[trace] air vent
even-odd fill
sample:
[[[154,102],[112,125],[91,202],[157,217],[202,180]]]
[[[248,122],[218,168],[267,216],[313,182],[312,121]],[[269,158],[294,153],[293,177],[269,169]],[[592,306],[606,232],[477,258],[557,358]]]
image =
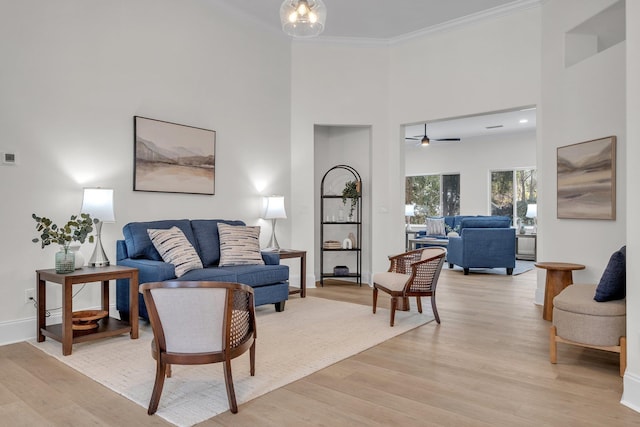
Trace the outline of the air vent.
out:
[[[492,129],[501,128],[504,126],[502,125],[496,125],[494,126],[487,126],[486,129]]]

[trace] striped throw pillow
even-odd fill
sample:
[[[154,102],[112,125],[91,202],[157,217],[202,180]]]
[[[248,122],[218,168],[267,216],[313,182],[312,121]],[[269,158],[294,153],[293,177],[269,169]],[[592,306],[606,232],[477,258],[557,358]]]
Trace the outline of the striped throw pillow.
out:
[[[260,236],[260,227],[256,226],[234,226],[222,223],[218,223],[218,228],[220,243],[220,266],[260,264],[264,264],[260,251],[259,234]]]
[[[427,235],[438,236],[445,236],[445,227],[444,218],[427,218],[426,222],[427,230]]]
[[[147,229],[147,232],[153,244],[160,254],[164,262],[174,264],[176,277],[180,277],[189,271],[203,268],[202,262],[194,248],[179,228],[175,226],[169,229]]]

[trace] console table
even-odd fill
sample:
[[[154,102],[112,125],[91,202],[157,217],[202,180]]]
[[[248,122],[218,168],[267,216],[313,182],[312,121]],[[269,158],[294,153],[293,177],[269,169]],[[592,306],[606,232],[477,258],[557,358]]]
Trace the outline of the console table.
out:
[[[415,250],[418,244],[424,244],[430,246],[443,247],[447,247],[448,243],[448,239],[444,238],[426,237],[416,237],[408,239],[409,243],[409,250]]]
[[[301,250],[289,249],[280,249],[279,252],[280,258],[283,259],[300,258],[300,289],[290,289],[289,292],[290,295],[300,293],[301,298],[306,298],[306,251]]]
[[[573,283],[572,276],[572,271],[585,269],[585,266],[581,264],[558,262],[542,262],[534,264],[537,267],[547,270],[546,274],[544,303],[543,314],[543,319],[546,320],[551,321],[553,317],[553,298],[559,294],[564,288]]]
[[[47,336],[62,343],[62,354],[66,356],[72,354],[72,347],[74,343],[84,342],[129,332],[131,339],[138,339],[138,269],[120,266],[109,266],[107,267],[84,267],[67,274],[56,273],[55,269],[36,270],[37,278],[36,282],[38,311],[37,316],[37,342],[43,342]],[[73,284],[79,284],[97,282],[102,284],[101,302],[102,310],[109,311],[109,280],[128,279],[130,290],[130,312],[129,321],[125,322],[108,316],[98,321],[98,327],[90,330],[74,330],[72,326],[72,308]],[[46,325],[46,281],[62,285],[62,324]]]
[[[516,259],[536,261],[537,245],[537,234],[516,234]],[[520,251],[520,239],[526,239],[533,240],[533,253],[524,253]]]

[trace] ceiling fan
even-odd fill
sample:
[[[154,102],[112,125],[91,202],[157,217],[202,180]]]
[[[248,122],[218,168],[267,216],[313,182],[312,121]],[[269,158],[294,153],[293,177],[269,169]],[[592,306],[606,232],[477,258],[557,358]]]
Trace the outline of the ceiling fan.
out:
[[[428,146],[431,141],[460,141],[460,138],[452,138],[434,139],[430,139],[427,135],[427,125],[425,122],[424,128],[425,126],[424,137],[423,135],[420,139],[420,135],[413,137],[409,137],[404,139],[410,140],[414,140],[419,141],[422,146]]]

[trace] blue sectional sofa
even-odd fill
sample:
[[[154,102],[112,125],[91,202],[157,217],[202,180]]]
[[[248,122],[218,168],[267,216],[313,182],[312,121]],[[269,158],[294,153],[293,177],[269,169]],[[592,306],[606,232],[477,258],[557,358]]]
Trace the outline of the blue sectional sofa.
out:
[[[460,219],[458,236],[448,237],[447,260],[451,269],[454,264],[463,268],[464,274],[468,274],[470,268],[505,268],[508,275],[512,275],[516,260],[516,240],[515,229],[511,227],[511,221],[509,217],[488,216],[484,217],[465,217]]]
[[[129,223],[123,227],[124,240],[117,240],[116,252],[117,264],[137,268],[139,272],[139,283],[173,280],[190,281],[214,281],[237,282],[251,286],[254,290],[255,305],[275,304],[276,311],[282,311],[288,296],[288,284],[289,270],[287,265],[280,265],[279,253],[269,252],[262,252],[263,265],[246,265],[218,266],[220,259],[220,242],[217,226],[219,222],[231,225],[245,225],[243,221],[215,220],[194,220],[182,219]],[[197,252],[204,267],[189,271],[177,280],[173,264],[164,262],[148,236],[147,229],[169,229],[174,226],[178,227]],[[118,280],[116,284],[116,303],[122,319],[129,319],[129,286],[127,280]],[[141,294],[139,300],[139,316],[148,320],[148,314]]]

